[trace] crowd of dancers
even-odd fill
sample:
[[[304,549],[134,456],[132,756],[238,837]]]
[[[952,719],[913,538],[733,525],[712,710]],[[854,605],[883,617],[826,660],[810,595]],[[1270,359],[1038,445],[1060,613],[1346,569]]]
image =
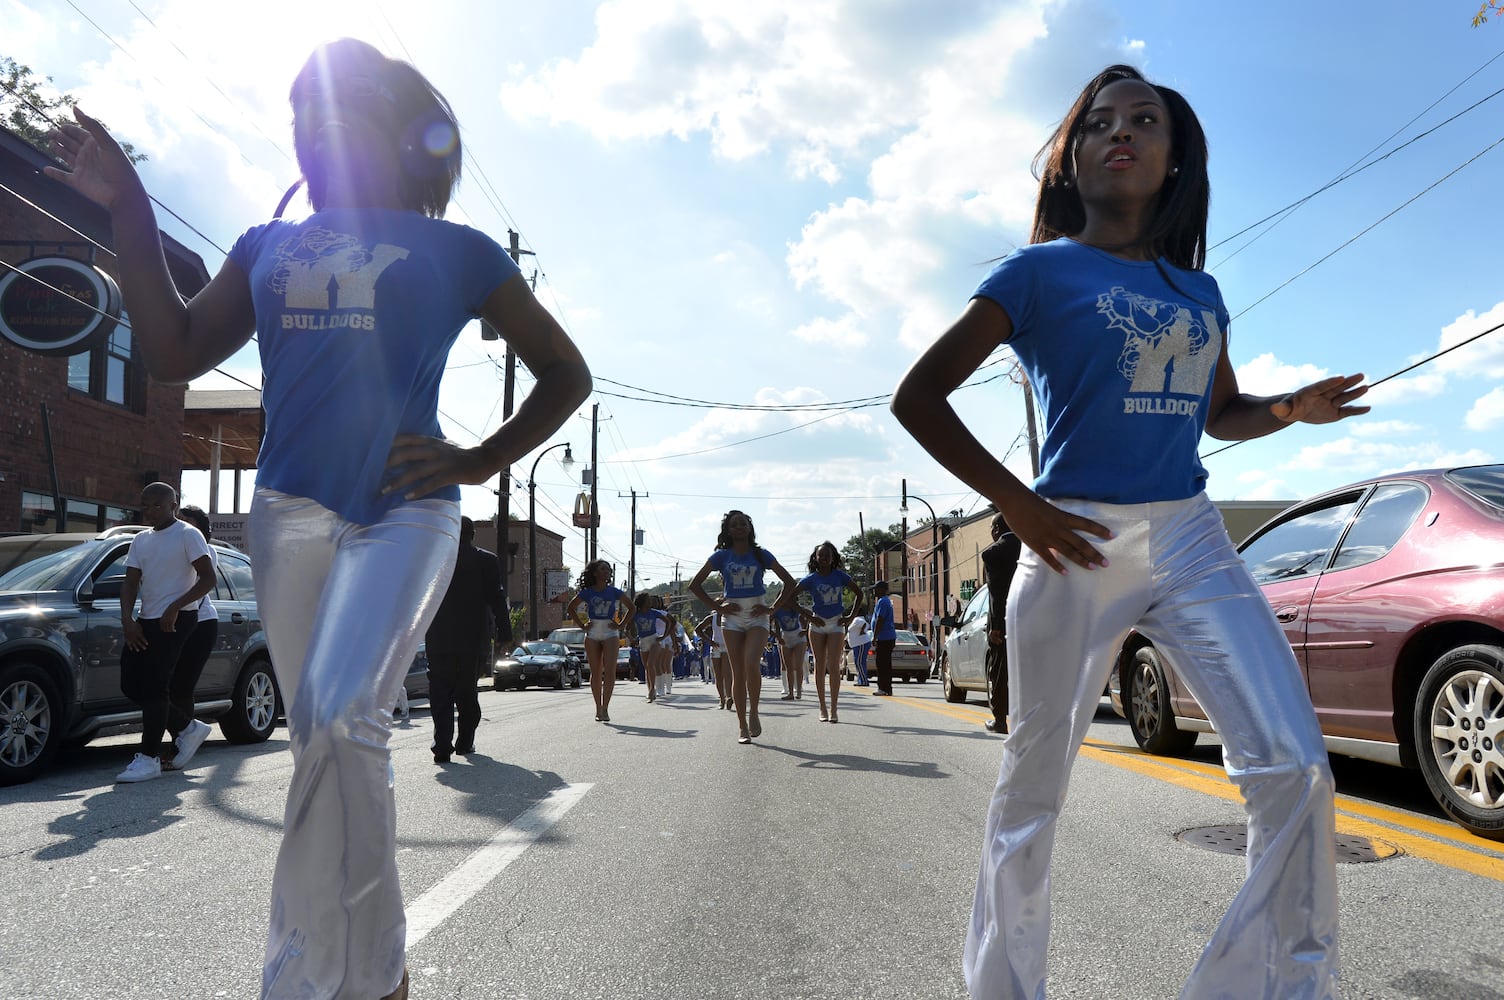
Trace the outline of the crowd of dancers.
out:
[[[716,685],[719,710],[736,711],[739,743],[748,744],[761,735],[762,664],[770,652],[781,666],[784,700],[801,700],[807,660],[815,682],[820,722],[839,723],[838,703],[846,649],[852,649],[859,685],[866,686],[866,652],[871,643],[862,588],[846,573],[840,552],[830,540],[820,543],[809,556],[806,575],[796,582],[771,553],[757,544],[754,525],[746,513],[734,509],[723,517],[715,549],[689,584],[689,589],[711,612],[688,629],[666,606],[663,597],[640,592],[634,599],[612,583],[613,569],[604,559],[586,565],[565,612],[584,633],[596,721],[610,723],[609,705],[615,690],[617,653],[624,642],[638,651],[650,704],[672,691],[674,655],[688,652],[695,636],[702,640],[703,679]],[[784,585],[776,598],[769,598],[765,577],[771,571]],[[721,594],[713,596],[704,588],[712,574],[720,574]],[[891,629],[892,605],[886,602],[887,620]],[[855,595],[849,606],[844,595]]]

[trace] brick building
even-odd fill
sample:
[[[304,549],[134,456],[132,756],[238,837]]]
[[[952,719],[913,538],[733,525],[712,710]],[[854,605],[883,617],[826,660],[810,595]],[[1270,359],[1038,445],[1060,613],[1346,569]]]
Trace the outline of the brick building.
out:
[[[539,525],[536,529],[537,555],[537,577],[530,581],[529,521],[512,519],[508,526],[508,548],[511,556],[504,567],[508,600],[512,608],[529,609],[532,595],[537,593],[539,632],[544,635],[564,624],[564,602],[550,602],[547,574],[566,570],[563,558],[563,536]],[[493,521],[476,521],[476,546],[490,551],[496,552],[496,529]],[[529,620],[525,613],[522,632],[529,631]]]
[[[89,264],[110,275],[115,269],[109,216],[103,209],[39,172],[51,160],[15,135],[0,128],[0,283],[0,321],[6,334],[0,337],[0,532],[58,531],[60,519],[67,530],[93,530],[133,520],[142,485],[159,479],[178,487],[183,463],[184,386],[165,386],[149,380],[127,324],[101,321],[97,339],[71,355],[18,344],[10,321],[24,313],[33,322],[51,309],[73,314],[58,321],[76,324],[95,320],[98,313],[64,299],[16,271],[24,262],[42,258],[65,258],[66,267],[49,269],[48,275],[76,273],[81,286],[90,283]],[[210,278],[200,258],[164,234],[168,266],[181,292],[191,296]]]

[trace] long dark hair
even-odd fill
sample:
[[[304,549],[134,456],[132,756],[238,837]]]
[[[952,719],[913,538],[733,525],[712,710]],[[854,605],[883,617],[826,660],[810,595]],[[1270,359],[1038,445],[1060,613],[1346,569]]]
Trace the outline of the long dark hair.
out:
[[[820,551],[828,546],[833,552],[832,571],[844,569],[843,559],[840,552],[831,541],[827,540],[814,547],[808,561],[808,568],[811,573],[818,572],[818,556]]]
[[[1191,106],[1178,91],[1148,82],[1137,69],[1121,64],[1108,67],[1088,82],[1052,136],[1034,159],[1034,174],[1041,180],[1030,243],[1039,243],[1078,234],[1087,221],[1074,174],[1075,157],[1084,120],[1103,88],[1121,80],[1140,80],[1155,90],[1165,105],[1172,127],[1172,162],[1179,168],[1175,176],[1166,180],[1160,192],[1159,202],[1144,243],[1154,257],[1163,256],[1180,269],[1199,270],[1204,268],[1210,192],[1207,170],[1208,148],[1205,134]]]
[[[289,97],[295,111],[309,99],[313,81],[348,75],[370,76],[381,88],[377,99],[391,103],[392,115],[382,118],[385,133],[399,166],[399,199],[405,208],[437,219],[443,216],[461,172],[462,150],[457,120],[446,98],[411,64],[387,57],[369,43],[345,37],[317,47],[294,78]],[[315,210],[322,210],[325,193],[322,184],[312,183],[310,162],[295,133],[295,151],[305,178],[310,178],[307,192]]]
[[[734,509],[729,511],[723,516],[716,545],[716,550],[727,549],[731,548],[733,544],[729,534],[728,523],[732,517],[739,515],[746,519],[749,527],[748,538],[748,543],[760,567],[766,568],[766,563],[763,552],[756,540],[755,525],[751,517],[743,511]]]
[[[596,582],[599,571],[610,572],[611,564],[605,560],[597,559],[586,564],[577,583],[577,589],[598,589],[600,585]]]

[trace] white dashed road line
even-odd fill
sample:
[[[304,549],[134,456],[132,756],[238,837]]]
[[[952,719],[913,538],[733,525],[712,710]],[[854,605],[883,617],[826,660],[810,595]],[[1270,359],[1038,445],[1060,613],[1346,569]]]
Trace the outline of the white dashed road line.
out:
[[[478,849],[456,868],[407,907],[407,943],[410,947],[420,941],[496,878],[546,831],[566,814],[594,786],[586,783],[566,785],[555,790],[500,831],[487,843]]]

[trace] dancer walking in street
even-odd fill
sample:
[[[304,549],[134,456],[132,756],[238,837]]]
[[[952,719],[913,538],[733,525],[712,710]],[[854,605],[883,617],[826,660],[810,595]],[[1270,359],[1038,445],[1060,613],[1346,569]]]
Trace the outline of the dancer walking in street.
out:
[[[839,723],[838,701],[843,665],[843,643],[846,626],[862,610],[863,598],[861,589],[845,572],[840,554],[832,542],[826,540],[816,547],[808,561],[809,574],[799,581],[794,592],[795,600],[801,592],[810,594],[813,600],[810,616],[809,632],[811,648],[814,658],[815,684],[820,707],[819,720]],[[856,596],[849,615],[844,608],[844,593],[849,590]],[[825,693],[827,676],[830,688],[829,708],[827,713]]]
[[[783,595],[790,596],[796,583],[773,555],[757,545],[753,523],[746,513],[733,509],[723,517],[715,550],[689,584],[690,592],[721,615],[732,685],[732,697],[739,721],[739,742],[744,744],[761,735],[762,729],[758,712],[761,685],[760,662],[768,635],[770,606],[762,599],[766,596],[765,573],[771,569],[783,583]],[[704,589],[704,583],[712,571],[721,573],[723,592],[721,599],[712,599]]]
[[[613,571],[611,565],[603,559],[587,563],[579,579],[577,592],[567,605],[566,614],[585,634],[585,649],[595,707],[595,721],[610,723],[609,706],[616,680],[617,656],[620,640],[619,623],[629,621],[635,614],[635,609],[625,592],[612,585]],[[583,604],[589,620],[582,620],[576,612]]]
[[[1247,876],[1184,986],[1182,997],[1321,999],[1337,996],[1337,915],[1332,778],[1318,725],[1293,651],[1203,490],[1207,475],[1196,453],[1203,431],[1225,441],[1260,437],[1298,422],[1329,423],[1364,412],[1362,375],[1330,377],[1286,395],[1256,397],[1241,392],[1227,351],[1229,316],[1215,281],[1203,271],[1209,192],[1206,139],[1194,112],[1178,91],[1150,84],[1131,67],[1113,65],[1085,86],[1044,151],[1031,243],[1008,256],[986,277],[961,316],[906,373],[893,398],[892,411],[931,456],[994,504],[1025,547],[1008,598],[1006,616],[1011,720],[991,805],[962,967],[973,998],[1043,998],[1049,927],[1050,854],[1070,769],[1124,636],[1135,627],[1169,660],[1216,726],[1228,775],[1244,794],[1248,820]],[[947,398],[1004,342],[1016,353],[1046,414],[1041,474],[1031,491],[976,439]]]
[[[389,778],[390,708],[450,573],[457,548],[459,483],[482,484],[544,442],[591,391],[590,373],[575,346],[534,298],[508,253],[479,231],[441,221],[461,166],[460,132],[448,103],[416,69],[356,40],[344,39],[318,47],[292,83],[293,140],[314,213],[301,221],[276,220],[243,234],[210,284],[186,303],[174,287],[149,199],[126,154],[97,121],[79,112],[51,138],[61,165],[46,172],[109,209],[120,281],[134,340],[152,377],[167,383],[185,383],[223,362],[256,335],[264,376],[265,426],[248,529],[258,602],[285,706],[294,766],[276,868],[261,990],[263,998],[406,998],[405,921],[396,864],[395,803]],[[450,346],[476,316],[500,330],[537,382],[516,413],[482,443],[466,448],[444,439],[437,418],[437,393]]]

